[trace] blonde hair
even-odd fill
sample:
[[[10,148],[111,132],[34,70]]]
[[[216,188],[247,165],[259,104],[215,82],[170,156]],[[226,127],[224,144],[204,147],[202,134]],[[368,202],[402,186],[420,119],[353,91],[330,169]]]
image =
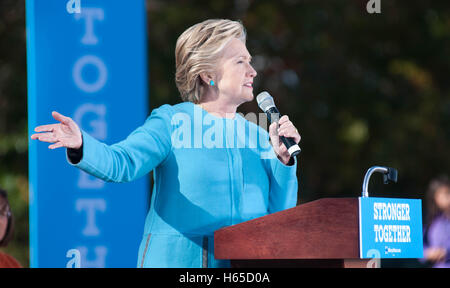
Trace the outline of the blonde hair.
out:
[[[175,50],[176,66],[175,82],[183,100],[192,102],[199,103],[201,99],[205,85],[200,77],[200,73],[213,73],[218,60],[223,49],[228,42],[234,38],[237,38],[245,43],[246,39],[246,32],[241,22],[223,19],[211,19],[202,22],[190,27],[180,35],[177,41]]]

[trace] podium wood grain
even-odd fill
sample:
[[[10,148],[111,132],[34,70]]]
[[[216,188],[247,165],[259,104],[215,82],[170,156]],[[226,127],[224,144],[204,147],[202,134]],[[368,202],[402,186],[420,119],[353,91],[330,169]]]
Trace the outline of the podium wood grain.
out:
[[[324,198],[294,207],[290,209],[268,215],[214,231],[215,259],[231,259],[234,267],[245,266],[249,264],[256,267],[261,264],[266,267],[277,266],[290,267],[315,266],[346,267],[363,265],[368,261],[359,259],[359,210],[357,198]],[[253,260],[265,260],[258,262]],[[309,259],[314,261],[304,261]]]

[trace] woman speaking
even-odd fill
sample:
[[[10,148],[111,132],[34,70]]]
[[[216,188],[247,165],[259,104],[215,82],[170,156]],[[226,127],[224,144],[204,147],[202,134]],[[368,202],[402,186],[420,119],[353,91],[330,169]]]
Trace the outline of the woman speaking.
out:
[[[143,125],[135,130],[124,140],[112,145],[101,143],[79,128],[73,120],[56,112],[51,113],[59,123],[36,127],[31,138],[50,143],[49,149],[66,147],[69,164],[105,181],[120,182],[132,181],[154,170],[154,184],[150,209],[147,215],[137,263],[138,267],[229,267],[229,261],[214,259],[213,234],[215,230],[295,206],[297,199],[296,159],[291,157],[279,136],[293,138],[297,144],[301,137],[287,115],[269,127],[269,133],[235,112],[241,104],[253,100],[253,80],[257,74],[251,65],[251,57],[246,47],[246,31],[240,22],[214,19],[205,21],[188,28],[178,39],[176,45],[176,83],[183,102],[176,105],[163,105],[152,112]]]

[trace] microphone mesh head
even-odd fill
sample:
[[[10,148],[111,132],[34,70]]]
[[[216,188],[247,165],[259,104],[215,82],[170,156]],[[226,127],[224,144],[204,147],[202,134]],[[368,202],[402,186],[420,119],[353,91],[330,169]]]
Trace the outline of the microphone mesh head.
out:
[[[258,94],[258,96],[256,98],[258,105],[261,109],[265,112],[270,108],[275,106],[272,96],[267,92],[265,91]]]

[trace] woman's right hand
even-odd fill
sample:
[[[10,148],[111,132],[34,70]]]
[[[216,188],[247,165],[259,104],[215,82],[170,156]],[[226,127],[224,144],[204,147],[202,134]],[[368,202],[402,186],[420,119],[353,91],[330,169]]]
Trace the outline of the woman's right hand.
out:
[[[36,127],[34,131],[38,133],[32,135],[31,139],[35,140],[36,139],[45,142],[54,143],[47,148],[54,149],[62,147],[77,149],[81,148],[82,144],[82,136],[81,131],[77,124],[69,117],[67,117],[53,110],[52,114],[53,118],[61,123],[44,125]]]

